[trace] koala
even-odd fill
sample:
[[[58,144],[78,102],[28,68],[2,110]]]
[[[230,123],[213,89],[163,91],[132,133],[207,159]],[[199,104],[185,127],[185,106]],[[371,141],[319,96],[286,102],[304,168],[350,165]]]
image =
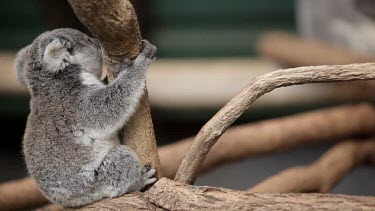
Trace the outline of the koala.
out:
[[[155,60],[156,47],[144,40],[142,44],[143,50],[134,61],[126,59],[112,68],[119,73],[118,77],[108,84],[102,83],[98,77],[101,73],[102,67],[101,49],[98,41],[76,30],[65,28],[46,32],[37,37],[31,44],[20,50],[16,58],[15,67],[20,82],[27,87],[31,95],[30,109],[23,141],[23,151],[28,171],[43,193],[50,201],[60,204],[65,207],[77,207],[97,201],[103,198],[119,196],[129,192],[138,191],[156,181],[155,174],[156,170],[146,166],[142,166],[136,154],[127,145],[121,145],[118,137],[119,129],[123,127],[134,113],[145,86],[146,72],[151,63]]]

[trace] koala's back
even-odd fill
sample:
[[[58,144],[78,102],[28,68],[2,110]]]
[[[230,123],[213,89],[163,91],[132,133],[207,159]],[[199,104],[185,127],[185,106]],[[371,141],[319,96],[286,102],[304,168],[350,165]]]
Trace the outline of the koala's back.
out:
[[[48,91],[46,95],[32,97],[30,104],[31,110],[28,119],[23,143],[23,147],[26,163],[30,174],[36,181],[42,190],[46,192],[48,196],[63,195],[79,195],[89,191],[92,187],[88,184],[94,185],[95,171],[109,151],[116,145],[119,144],[116,133],[104,136],[101,132],[94,129],[85,127],[79,118],[80,108],[77,104],[79,96],[75,96],[70,93],[58,93],[48,94]],[[72,86],[67,88],[59,87],[59,90],[71,90],[76,94],[85,92],[77,87]],[[70,100],[65,99],[63,96],[69,96]],[[112,138],[112,142],[107,140]]]

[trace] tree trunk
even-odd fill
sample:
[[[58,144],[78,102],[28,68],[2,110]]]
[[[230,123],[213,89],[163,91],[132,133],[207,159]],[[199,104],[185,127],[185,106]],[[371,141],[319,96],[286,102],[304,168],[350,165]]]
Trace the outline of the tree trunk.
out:
[[[140,53],[141,47],[141,36],[137,19],[133,6],[128,0],[69,0],[69,2],[80,21],[91,30],[96,37],[100,40],[102,47],[104,61],[108,69],[108,76],[109,80],[113,80],[116,76],[111,68],[112,64],[121,62],[125,58],[129,58],[134,59]],[[158,179],[162,176],[160,161],[157,152],[157,148],[149,106],[147,90],[145,90],[145,94],[141,98],[139,106],[136,112],[129,121],[124,129],[123,136],[123,142],[134,150],[143,164],[151,164],[152,167],[157,169]]]

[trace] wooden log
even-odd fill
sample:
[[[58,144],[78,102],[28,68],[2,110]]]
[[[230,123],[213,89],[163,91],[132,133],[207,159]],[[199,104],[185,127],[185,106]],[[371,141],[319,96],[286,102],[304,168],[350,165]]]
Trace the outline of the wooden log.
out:
[[[319,194],[271,193],[250,193],[243,191],[236,191],[222,188],[203,186],[194,186],[186,185],[164,178],[162,178],[149,190],[143,194],[138,193],[125,195],[114,199],[106,199],[101,201],[84,207],[77,210],[125,210],[129,211],[144,210],[167,210],[176,211],[184,210],[188,211],[203,210],[256,210],[260,211],[265,210],[334,210],[347,211],[358,210],[367,211],[374,210],[375,204],[375,197],[353,196],[329,194]]]

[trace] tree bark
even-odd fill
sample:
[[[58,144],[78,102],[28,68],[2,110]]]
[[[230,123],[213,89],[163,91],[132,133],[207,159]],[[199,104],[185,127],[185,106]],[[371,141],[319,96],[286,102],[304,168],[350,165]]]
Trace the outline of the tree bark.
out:
[[[342,65],[320,66],[311,66],[278,70],[261,76],[256,78],[246,87],[230,101],[213,117],[205,124],[196,136],[195,140],[183,159],[175,178],[175,180],[184,183],[193,184],[207,154],[220,137],[231,124],[257,99],[261,96],[277,88],[285,86],[304,84],[308,83],[329,82],[360,80],[368,80],[375,79],[375,63],[365,63],[361,64]]]
[[[162,178],[152,187],[146,192],[142,194],[138,193],[129,194],[113,199],[106,199],[101,201],[84,207],[79,210],[151,210],[166,210],[177,211],[184,210],[188,211],[203,210],[222,210],[226,211],[231,210],[292,210],[338,210],[342,211],[363,210],[374,210],[375,204],[375,197],[353,196],[329,194],[323,194],[263,193],[250,193],[243,191],[236,191],[222,188],[203,186],[194,186],[186,185],[164,178]]]
[[[80,21],[91,30],[94,35],[100,40],[102,47],[103,55],[103,59],[108,69],[108,76],[109,80],[113,80],[116,76],[111,68],[112,64],[121,62],[125,58],[134,59],[140,53],[141,47],[141,36],[137,19],[134,9],[131,3],[127,0],[69,0],[69,2]],[[150,111],[148,99],[147,89],[142,97],[138,108],[136,112],[127,124],[123,133],[123,142],[134,150],[143,164],[151,164],[152,167],[157,169],[157,175],[159,179],[162,175],[160,161],[157,152],[157,148]]]
[[[301,166],[288,169],[267,179],[249,190],[249,192],[256,192],[287,193],[293,192],[298,193],[298,192],[305,193],[312,192],[327,193],[345,176],[355,167],[369,160],[373,156],[375,155],[375,138],[371,138],[363,141],[359,140],[355,140],[339,143],[326,153],[316,162],[308,166]]]

